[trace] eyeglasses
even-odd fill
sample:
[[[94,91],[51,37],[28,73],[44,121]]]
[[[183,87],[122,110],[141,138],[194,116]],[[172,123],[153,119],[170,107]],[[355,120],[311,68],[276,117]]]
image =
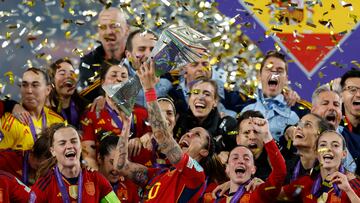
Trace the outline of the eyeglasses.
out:
[[[343,88],[343,91],[347,91],[345,90],[349,91],[350,94],[355,95],[359,90],[360,92],[360,87],[354,86],[350,86]]]
[[[99,29],[105,31],[103,30],[107,30],[108,27],[112,30],[116,29],[121,28],[121,24],[119,23],[112,23],[110,24],[98,24],[98,27]]]

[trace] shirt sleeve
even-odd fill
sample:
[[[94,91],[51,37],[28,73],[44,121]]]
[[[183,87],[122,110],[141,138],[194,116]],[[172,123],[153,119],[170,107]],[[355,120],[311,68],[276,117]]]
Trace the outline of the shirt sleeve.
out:
[[[81,119],[81,128],[83,132],[82,137],[82,141],[96,141],[96,138],[95,131],[93,127],[92,112],[88,111],[85,116]]]
[[[37,203],[48,202],[47,196],[49,185],[51,177],[49,177],[50,172],[46,176],[39,178],[31,188],[30,200],[28,201],[31,203]]]
[[[98,172],[93,172],[97,174],[96,175],[98,180],[98,187],[100,190],[100,197],[101,199],[106,197],[108,197],[106,196],[111,197],[111,194],[109,193],[113,192],[115,194],[113,191],[113,190],[109,182],[103,175]]]
[[[197,187],[205,182],[205,175],[204,171],[202,167],[197,161],[193,159],[186,153],[184,153],[182,158],[178,163],[174,165],[179,171],[182,175],[183,180],[186,181],[188,186],[194,188],[192,187]]]
[[[5,115],[1,117],[0,136],[0,149],[15,149],[17,142],[18,139],[22,130],[19,128],[17,126],[16,118],[11,115],[10,113],[6,113]]]
[[[24,203],[29,201],[30,195],[30,188],[28,187],[18,179],[14,177],[13,180],[13,187],[11,188],[12,190],[12,195],[11,199],[15,200],[16,202],[20,202]]]
[[[349,182],[351,187],[354,191],[356,194],[356,195],[360,197],[360,179],[356,178],[354,179],[353,179]]]
[[[265,148],[268,155],[270,162],[271,167],[272,165],[272,171],[267,180],[258,188],[261,192],[260,193],[263,197],[274,196],[278,196],[281,190],[281,187],[285,178],[287,173],[286,168],[285,161],[280,152],[274,140],[271,141],[265,144]]]

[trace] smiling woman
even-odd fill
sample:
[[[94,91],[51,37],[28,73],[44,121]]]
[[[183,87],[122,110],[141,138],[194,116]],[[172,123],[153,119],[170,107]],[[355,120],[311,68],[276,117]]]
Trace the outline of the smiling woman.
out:
[[[71,202],[75,201],[80,202],[84,201],[85,202],[119,202],[116,196],[107,180],[97,172],[93,172],[86,169],[82,169],[80,160],[81,154],[80,136],[74,127],[63,123],[58,123],[51,126],[47,131],[51,145],[50,149],[49,149],[53,157],[47,161],[39,171],[39,175],[43,175],[36,182],[32,188],[30,202]]]
[[[342,163],[347,154],[345,141],[342,135],[333,130],[327,130],[320,134],[316,142],[317,157],[320,163],[320,173],[316,177],[312,177],[309,175],[304,176],[293,182],[290,185],[284,186],[284,190],[289,198],[294,194],[298,194],[303,202],[359,202],[360,189],[359,185],[360,181],[358,178],[351,178],[345,175],[345,170]],[[301,184],[302,190],[295,189]]]
[[[180,136],[191,129],[195,127],[202,127],[206,129],[212,135],[210,136],[218,137],[217,146],[217,151],[220,151],[224,149],[228,149],[232,148],[231,144],[235,143],[236,127],[236,120],[233,118],[228,116],[224,117],[221,117],[218,111],[217,106],[219,98],[217,90],[217,85],[215,81],[207,79],[200,79],[195,81],[190,88],[190,94],[188,103],[189,107],[188,111],[180,115],[178,120],[174,129],[174,135],[176,139],[180,139]]]

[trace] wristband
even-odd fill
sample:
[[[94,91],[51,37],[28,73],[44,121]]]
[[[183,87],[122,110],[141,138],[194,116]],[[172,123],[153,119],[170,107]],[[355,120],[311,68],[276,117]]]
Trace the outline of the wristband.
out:
[[[145,92],[145,97],[147,102],[152,102],[158,99],[157,98],[156,92],[154,88],[152,88],[148,90]]]

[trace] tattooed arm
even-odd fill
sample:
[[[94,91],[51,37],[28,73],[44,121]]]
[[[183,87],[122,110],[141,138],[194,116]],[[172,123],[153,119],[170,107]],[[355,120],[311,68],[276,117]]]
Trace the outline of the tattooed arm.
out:
[[[168,128],[168,125],[162,113],[156,98],[150,99],[150,102],[147,96],[147,107],[149,116],[149,120],[152,130],[152,131],[162,153],[166,154],[167,157],[172,164],[176,164],[182,159],[183,153],[179,145],[177,144]],[[157,81],[155,74],[155,70],[153,61],[149,64],[145,63],[141,66],[137,72],[142,84],[145,94],[151,94],[156,92],[154,88]]]
[[[121,111],[120,116],[123,122],[123,128],[116,147],[116,154],[115,154],[113,166],[119,170],[124,176],[130,179],[135,183],[139,185],[143,185],[147,184],[149,178],[148,177],[148,168],[140,164],[136,163],[134,163],[128,160],[128,138],[130,133],[130,129],[131,117],[126,117]]]

